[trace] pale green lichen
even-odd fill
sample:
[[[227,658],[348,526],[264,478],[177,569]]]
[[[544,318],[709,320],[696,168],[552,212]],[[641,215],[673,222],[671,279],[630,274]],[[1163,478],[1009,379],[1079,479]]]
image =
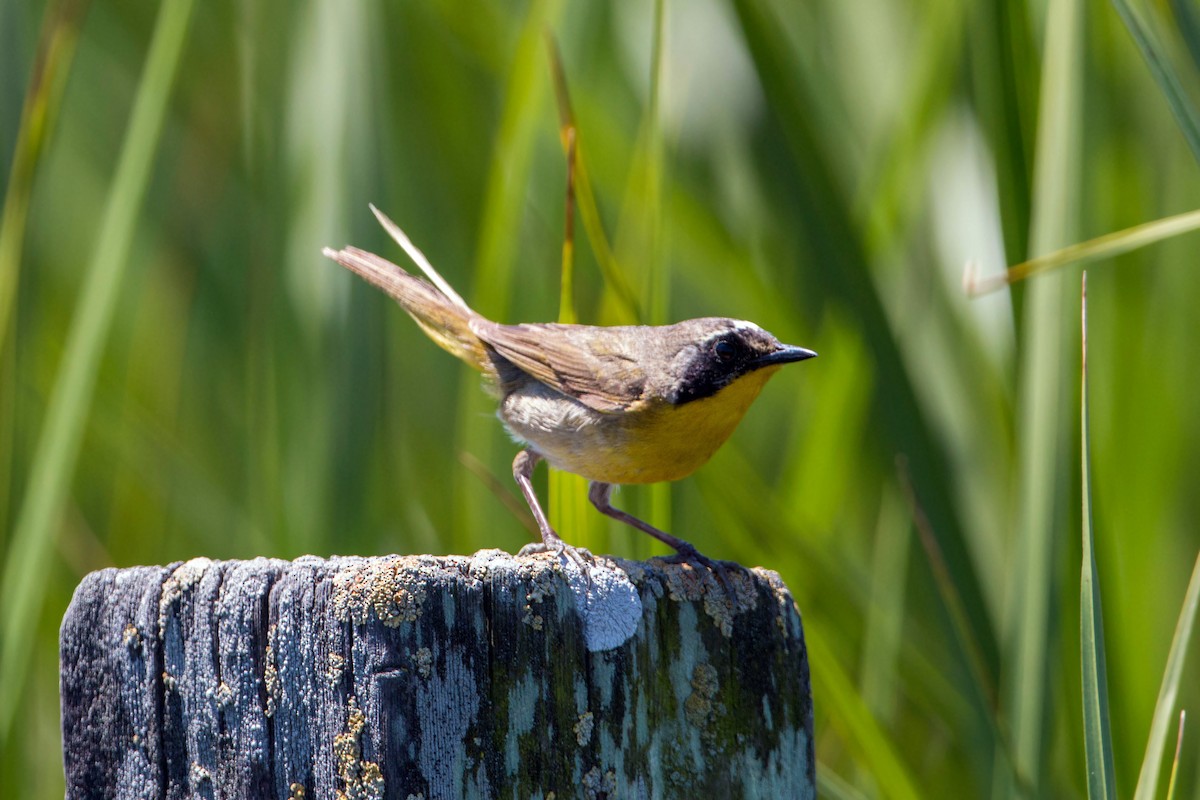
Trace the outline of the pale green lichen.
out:
[[[705,731],[713,720],[715,706],[714,702],[719,690],[719,676],[717,671],[711,664],[701,663],[694,667],[690,683],[693,690],[685,700],[684,705],[685,719],[694,727]]]
[[[376,616],[385,626],[396,627],[405,622],[414,622],[419,618],[423,604],[426,598],[426,593],[423,587],[410,587],[398,586],[389,591],[381,585],[381,589],[374,598],[374,604]]]
[[[546,618],[535,610],[535,606],[539,606],[546,600],[555,596],[559,586],[559,580],[556,576],[556,571],[562,571],[555,555],[550,553],[538,553],[520,557],[515,561],[518,579],[527,587],[522,623],[537,631],[544,631]]]
[[[213,692],[213,697],[220,709],[226,710],[233,704],[234,694],[232,689],[226,682],[221,681]]]
[[[562,573],[562,568],[554,554],[548,553],[538,553],[516,559],[516,570],[518,579],[527,586],[526,597],[530,603],[539,603],[556,595],[560,584],[558,573]]]
[[[354,697],[350,697],[348,701],[346,730],[334,737],[333,749],[339,781],[343,786],[335,795],[336,800],[382,800],[384,793],[384,781],[378,764],[361,758],[361,737],[366,725],[366,720]]]
[[[209,558],[198,557],[185,562],[175,569],[167,579],[163,582],[159,602],[159,616],[158,620],[160,636],[165,636],[170,614],[170,607],[181,598],[184,592],[199,582],[213,563]]]
[[[127,623],[122,630],[121,639],[123,645],[132,652],[140,652],[142,647],[142,637],[140,632],[136,626],[132,623]]]
[[[352,621],[356,624],[365,624],[373,616],[388,627],[396,627],[405,622],[414,622],[420,617],[427,595],[424,586],[431,568],[439,569],[441,565],[428,563],[429,560],[410,557],[398,557],[389,559],[376,559],[353,564],[340,570],[333,578],[334,590],[332,601],[335,617],[342,622]]]
[[[658,573],[666,587],[668,597],[676,601],[701,602],[705,612],[716,624],[726,638],[731,637],[735,615],[754,607],[755,601],[754,585],[745,570],[738,568],[728,569],[724,575],[732,591],[733,597],[711,571],[685,563],[673,563],[657,561]]]
[[[707,663],[699,663],[694,667],[691,685],[695,692],[710,698],[715,697],[719,689],[718,673],[715,667]]]
[[[342,680],[345,667],[345,658],[341,653],[335,652],[330,652],[328,656],[328,661],[325,673],[325,677],[327,681],[331,686],[335,686]]]
[[[413,656],[413,660],[419,675],[424,679],[429,679],[432,670],[433,658],[432,651],[427,647],[422,647],[417,649]]]
[[[615,771],[611,770],[601,772],[600,766],[595,766],[583,776],[581,781],[585,797],[589,800],[598,800],[615,796],[617,787]]]
[[[583,748],[588,745],[591,739],[594,727],[594,717],[592,711],[588,711],[581,714],[578,721],[574,726],[574,731],[578,745]]]
[[[207,787],[212,784],[212,774],[207,768],[196,762],[192,762],[189,768],[188,780],[191,792],[195,795],[205,791]]]
[[[276,625],[272,624],[268,630],[268,639],[264,655],[264,684],[266,691],[266,705],[263,713],[268,717],[272,717],[276,710],[281,687],[275,656]]]

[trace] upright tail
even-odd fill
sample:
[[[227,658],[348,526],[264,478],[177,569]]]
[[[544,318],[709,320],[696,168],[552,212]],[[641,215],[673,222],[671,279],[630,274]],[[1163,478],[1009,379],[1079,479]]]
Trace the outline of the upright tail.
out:
[[[397,301],[435,343],[477,369],[489,373],[495,370],[486,345],[470,330],[471,319],[481,319],[440,275],[397,225],[372,205],[372,210],[381,224],[429,278],[428,282],[409,273],[399,266],[379,256],[352,246],[337,250],[325,247],[322,253],[384,291]]]

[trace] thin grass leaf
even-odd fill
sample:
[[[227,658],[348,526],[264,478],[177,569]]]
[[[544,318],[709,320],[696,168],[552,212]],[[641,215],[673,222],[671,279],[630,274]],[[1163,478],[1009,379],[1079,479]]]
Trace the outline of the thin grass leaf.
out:
[[[556,21],[562,5],[556,0],[535,0],[526,11],[503,91],[503,107],[486,181],[475,267],[474,307],[490,318],[506,321],[516,279],[514,273],[524,203],[521,199],[530,176],[534,143],[542,114],[545,87],[543,63],[539,55],[543,32]],[[462,384],[456,430],[458,451],[471,451],[485,463],[491,463],[495,440],[494,401],[484,395],[472,381]],[[487,529],[485,508],[468,475],[460,473],[455,523],[445,545],[457,553],[472,541],[473,532]],[[574,538],[571,543],[587,547],[593,544]]]
[[[1069,503],[1067,481],[1070,459],[1066,436],[1068,387],[1063,359],[1071,347],[1072,327],[1065,324],[1074,307],[1059,275],[1029,287],[1020,340],[1017,463],[1017,534],[1009,582],[1011,633],[1001,689],[1009,718],[1016,773],[1037,781],[1043,774],[1047,751],[1043,739],[1048,713],[1047,663],[1051,646],[1052,599],[1058,595],[1058,572],[1054,567],[1059,531]],[[1073,238],[1079,191],[1080,107],[1082,92],[1082,3],[1077,0],[1052,0],[1047,10],[1030,240],[1033,253],[1052,251]],[[1012,796],[1017,792],[1008,775],[1004,774],[996,796]]]
[[[662,105],[666,73],[665,38],[666,0],[655,0],[651,68],[651,89],[645,142],[646,176],[645,211],[643,215],[649,240],[645,298],[649,324],[668,324],[670,282],[666,254],[666,235],[663,209],[666,162],[665,145],[662,127]],[[645,493],[645,517],[651,524],[668,529],[672,526],[672,496],[670,484],[663,483],[648,486]],[[647,553],[644,541],[637,552]]]
[[[573,131],[575,175],[575,198],[581,220],[604,280],[606,288],[613,293],[624,319],[619,322],[629,324],[642,322],[642,313],[635,293],[630,286],[617,262],[611,245],[604,231],[587,167],[571,100],[564,66],[555,39],[547,33],[547,45],[560,122],[560,132]],[[567,146],[566,138],[561,136],[565,150]]]
[[[16,524],[0,590],[0,620],[3,624],[3,651],[0,657],[0,740],[6,740],[24,685],[34,631],[42,608],[48,563],[58,536],[58,522],[73,476],[92,400],[97,374],[129,261],[129,251],[156,153],[176,70],[183,50],[193,5],[192,0],[167,0],[161,6],[117,167],[112,182],[93,258],[88,268],[33,461],[27,492]]]
[[[917,784],[894,749],[887,735],[876,720],[838,661],[825,645],[818,626],[808,621],[807,632],[808,651],[814,683],[814,694],[828,704],[830,723],[842,730],[847,744],[855,750],[857,755],[875,778],[882,796],[899,800],[916,800],[924,795],[916,789]]]
[[[988,716],[994,739],[998,745],[1010,778],[1025,794],[1031,786],[1028,777],[1021,774],[1009,739],[1005,734],[1001,722],[995,713],[996,693],[995,678],[988,673],[979,643],[975,640],[969,625],[963,604],[937,543],[937,539],[930,527],[928,519],[915,496],[907,470],[907,460],[900,456],[897,460],[899,480],[923,549],[935,579],[935,585],[951,618],[953,629],[960,651],[966,654],[973,679],[972,688],[978,692],[985,707],[993,711]]]
[[[574,126],[564,128],[563,134],[567,153],[567,186],[565,202],[565,220],[561,262],[560,301],[558,321],[565,324],[577,323],[578,317],[574,303],[574,238],[575,200],[576,135]]]
[[[1169,0],[1169,5],[1175,18],[1180,34],[1184,41],[1195,68],[1200,71],[1200,17],[1194,4],[1186,0]]]
[[[1009,737],[996,713],[996,686],[994,677],[988,673],[979,642],[975,640],[967,618],[962,599],[956,588],[927,517],[915,495],[907,468],[907,459],[902,456],[897,458],[897,469],[900,485],[908,504],[911,517],[943,603],[951,618],[953,631],[960,651],[966,655],[973,680],[972,687],[979,695],[982,703],[990,712],[987,717],[1010,780],[1019,788],[1022,794],[1030,794],[1031,786],[1028,776],[1021,774]]]
[[[1000,658],[995,633],[983,597],[980,578],[967,551],[945,446],[931,428],[928,412],[922,405],[896,336],[887,317],[870,264],[863,236],[851,213],[845,194],[831,167],[837,160],[815,128],[810,110],[814,105],[797,76],[804,71],[774,14],[774,8],[761,0],[733,0],[732,4],[786,152],[772,159],[772,168],[782,174],[788,192],[786,212],[800,227],[799,237],[808,248],[806,256],[811,266],[810,280],[819,281],[823,294],[854,310],[855,319],[869,349],[877,387],[888,387],[879,420],[879,448],[890,455],[900,452],[908,454],[919,495],[961,593],[975,639],[980,642],[987,663],[994,668]]]
[[[1200,209],[1135,226],[1063,248],[1018,264],[997,275],[980,278],[971,265],[964,274],[964,288],[969,297],[979,297],[1030,277],[1073,264],[1083,264],[1106,258],[1112,258],[1173,237],[1200,229]]]
[[[66,0],[47,7],[36,63],[23,104],[10,176],[5,193],[3,211],[0,217],[0,352],[6,339],[20,271],[26,217],[36,169],[45,146],[56,127],[57,115],[75,51],[80,26],[90,4],[89,0]]]
[[[860,693],[873,714],[885,724],[893,722],[896,704],[898,677],[897,671],[898,657],[903,636],[909,554],[912,527],[902,505],[894,492],[884,496],[876,529],[869,597],[859,670]]]
[[[818,796],[832,800],[868,800],[868,796],[854,787],[847,781],[839,776],[830,769],[821,764],[819,760],[816,771]]]
[[[1147,24],[1127,0],[1113,0],[1114,5],[1134,40],[1161,91],[1162,91],[1194,157],[1200,162],[1200,114],[1188,97],[1164,47],[1155,37]]]
[[[540,58],[541,34],[560,12],[560,4],[554,0],[538,0],[529,7],[515,51],[504,94],[504,106],[486,186],[476,269],[477,310],[495,319],[505,319],[514,284],[513,272],[524,204],[519,200],[527,187],[535,138],[540,123],[545,86]]]
[[[967,47],[975,99],[972,107],[993,151],[991,162],[996,174],[997,194],[1005,251],[1014,258],[1026,256],[1029,249],[1029,220],[1032,215],[1032,169],[1036,128],[1040,59],[1034,29],[1040,26],[1033,13],[1006,0],[991,0],[967,5],[967,20],[971,33]]]
[[[939,1],[927,10],[927,23],[920,27],[921,44],[914,48],[914,57],[918,59],[903,103],[904,111],[897,115],[896,129],[874,155],[872,166],[864,171],[867,183],[858,193],[859,216],[868,220],[871,230],[871,250],[879,250],[903,229],[917,208],[910,200],[913,185],[918,181],[917,173],[925,161],[918,154],[929,145],[930,133],[944,114],[964,51],[963,40],[966,30],[963,20],[969,4],[944,0]]]
[[[1198,554],[1177,623],[1153,715],[1145,753],[1134,796],[1135,800],[1151,800],[1156,796],[1159,773],[1171,716],[1174,709],[1187,652],[1189,648],[1200,599],[1200,556]],[[1182,719],[1180,724],[1182,736]]]
[[[502,504],[512,517],[536,539],[540,537],[540,532],[529,508],[519,497],[512,492],[510,485],[498,479],[479,459],[469,452],[459,452],[458,457],[459,463],[477,477],[492,495]]]
[[[1088,780],[1088,795],[1092,800],[1116,798],[1115,770],[1110,725],[1102,608],[1096,565],[1090,489],[1090,445],[1088,415],[1086,272],[1083,277],[1081,326],[1082,330],[1081,431],[1082,535],[1083,547],[1081,577],[1081,650],[1085,756]]]
[[[575,183],[577,160],[577,141],[576,130],[568,115],[562,116],[560,102],[560,134],[566,151],[567,171],[564,232],[561,265],[559,323],[576,323],[578,317],[573,300],[574,268]],[[549,475],[549,509],[551,523],[557,530],[573,532],[587,529],[592,522],[589,518],[587,481],[580,476],[552,469]]]
[[[653,325],[666,324],[669,305],[668,282],[665,260],[665,239],[663,225],[663,186],[665,178],[665,151],[661,118],[666,65],[664,28],[666,12],[666,0],[655,0],[653,34],[651,53],[650,95],[640,153],[645,165],[643,204],[644,213],[638,216],[643,220],[647,249],[644,296],[647,300],[648,322]]]
[[[1186,715],[1185,710],[1180,711],[1177,733],[1177,740],[1175,753],[1168,785],[1167,800],[1174,800],[1178,770],[1182,748]]]
[[[19,284],[28,210],[36,173],[45,146],[56,130],[58,113],[76,47],[80,27],[89,4],[88,0],[67,0],[46,7],[43,27],[39,37],[37,59],[24,100],[0,220],[0,373],[0,409],[4,409],[0,424],[0,519],[11,519],[11,501],[14,443],[18,423],[11,412],[17,382],[12,377],[16,361],[14,340],[9,338],[10,322]]]
[[[663,205],[666,159],[662,120],[663,95],[666,76],[665,39],[666,0],[656,0],[653,5],[648,83],[649,89],[648,103],[639,127],[636,146],[618,221],[616,241],[621,263],[636,267],[640,277],[638,286],[646,323],[656,325],[668,323],[669,293],[669,276],[667,270]],[[632,498],[636,504],[633,513],[655,526],[664,529],[671,529],[671,487],[667,484],[653,484],[640,489]],[[638,537],[635,552],[641,555],[649,554],[645,537]]]

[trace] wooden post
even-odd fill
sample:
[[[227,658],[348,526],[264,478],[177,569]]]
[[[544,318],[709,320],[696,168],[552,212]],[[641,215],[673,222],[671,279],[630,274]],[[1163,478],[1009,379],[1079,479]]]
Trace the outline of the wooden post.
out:
[[[88,575],[77,589],[61,629],[61,687],[67,798],[321,798],[427,800],[446,798],[813,798],[815,793],[809,670],[800,617],[780,577],[763,569],[731,571],[739,612],[734,615],[731,596],[705,571],[657,560],[642,563],[600,558],[587,575],[546,555],[514,556],[489,549],[468,557],[405,557],[230,561],[198,559],[171,566],[105,570]]]

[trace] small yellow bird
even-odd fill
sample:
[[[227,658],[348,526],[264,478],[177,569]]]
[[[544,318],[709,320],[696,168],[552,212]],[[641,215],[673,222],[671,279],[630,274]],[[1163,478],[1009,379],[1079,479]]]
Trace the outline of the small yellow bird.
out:
[[[769,378],[784,364],[816,357],[812,350],[783,344],[754,323],[726,318],[700,318],[663,326],[596,326],[549,323],[506,325],[488,320],[471,309],[392,220],[371,206],[380,223],[428,277],[428,283],[377,255],[352,247],[322,253],[391,295],[436,344],[482,372],[500,401],[498,416],[513,437],[526,445],[513,461],[513,474],[537,523],[545,550],[578,555],[550,526],[534,492],[530,478],[539,460],[590,480],[589,499],[601,513],[635,527],[674,548],[682,560],[702,564],[722,575],[721,567],[686,542],[610,505],[613,485],[671,481],[686,477],[706,462],[727,439]]]

